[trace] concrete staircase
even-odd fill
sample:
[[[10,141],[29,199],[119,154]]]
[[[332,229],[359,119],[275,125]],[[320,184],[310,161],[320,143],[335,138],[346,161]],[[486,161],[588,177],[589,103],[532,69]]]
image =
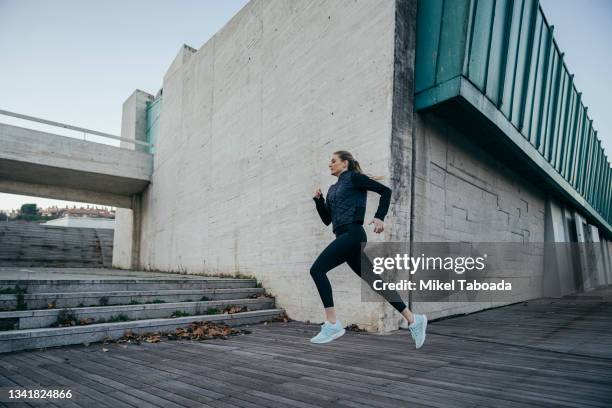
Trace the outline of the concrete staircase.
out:
[[[112,277],[104,279],[10,279],[0,280],[0,353],[22,350],[101,341],[107,338],[121,338],[127,329],[136,334],[159,331],[171,331],[195,321],[206,321],[221,322],[232,326],[263,322],[282,315],[284,310],[275,308],[275,299],[264,295],[264,288],[258,287],[255,279],[192,277],[170,278],[120,278]],[[232,313],[223,312],[234,305]]]
[[[0,266],[20,266],[93,267],[112,267],[113,238],[114,231],[110,229],[82,228],[41,225],[33,222],[0,222]]]

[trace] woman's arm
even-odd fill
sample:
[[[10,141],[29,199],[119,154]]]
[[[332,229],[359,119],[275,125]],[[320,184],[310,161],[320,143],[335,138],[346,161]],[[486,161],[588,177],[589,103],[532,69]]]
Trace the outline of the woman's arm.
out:
[[[391,194],[392,190],[388,187],[380,183],[361,173],[354,172],[351,176],[351,181],[356,188],[369,191],[373,191],[380,194],[379,204],[374,217],[383,221],[387,213],[390,203]]]
[[[331,214],[327,205],[326,204],[324,199],[322,195],[321,194],[318,198],[316,197],[312,197],[315,202],[317,211],[322,221],[326,226],[330,224],[331,222]]]

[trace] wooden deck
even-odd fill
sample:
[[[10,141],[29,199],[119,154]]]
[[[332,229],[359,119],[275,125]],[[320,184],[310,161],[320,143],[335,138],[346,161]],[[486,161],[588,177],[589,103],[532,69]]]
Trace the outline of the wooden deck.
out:
[[[4,406],[112,407],[403,407],[612,407],[612,289],[608,288],[574,299],[542,299],[430,323],[426,345],[416,352],[407,331],[403,330],[387,335],[348,332],[344,337],[326,345],[311,345],[308,340],[318,331],[318,326],[294,322],[250,326],[254,333],[225,340],[167,342],[126,346],[111,344],[104,353],[101,344],[60,348],[0,355],[0,387],[71,389],[74,395],[71,401],[9,403]]]

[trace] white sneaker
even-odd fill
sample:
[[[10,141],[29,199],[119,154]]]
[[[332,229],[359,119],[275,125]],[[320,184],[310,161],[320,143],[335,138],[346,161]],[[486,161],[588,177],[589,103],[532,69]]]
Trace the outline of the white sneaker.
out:
[[[426,336],[427,318],[425,315],[416,314],[414,315],[415,321],[411,324],[408,327],[411,333],[413,340],[415,341],[416,349],[419,349],[423,344],[425,340]]]
[[[321,326],[321,330],[317,335],[310,339],[311,343],[321,344],[330,342],[340,337],[345,334],[345,330],[338,319],[335,324],[331,324],[331,323],[327,321]]]

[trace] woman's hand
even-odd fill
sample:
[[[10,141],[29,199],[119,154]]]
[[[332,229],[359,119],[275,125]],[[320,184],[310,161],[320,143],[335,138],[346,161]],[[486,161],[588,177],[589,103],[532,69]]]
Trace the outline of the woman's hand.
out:
[[[322,195],[321,189],[319,188],[317,188],[314,192],[314,194],[313,198],[319,199]]]
[[[374,224],[374,232],[376,233],[380,233],[384,231],[384,222],[381,220],[377,218],[374,218],[368,225]]]

